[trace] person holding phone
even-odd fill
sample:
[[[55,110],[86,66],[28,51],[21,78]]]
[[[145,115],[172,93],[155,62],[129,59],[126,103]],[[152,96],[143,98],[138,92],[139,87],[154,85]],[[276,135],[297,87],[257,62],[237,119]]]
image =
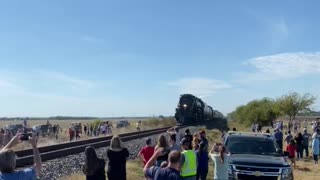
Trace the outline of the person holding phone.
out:
[[[40,173],[42,165],[41,159],[37,146],[37,141],[38,137],[34,134],[17,134],[17,135],[13,137],[5,147],[0,150],[0,179],[11,180],[35,180],[37,175]],[[17,157],[15,153],[11,148],[18,144],[22,142],[23,141],[28,141],[31,145],[33,149],[34,157],[34,166],[29,168],[26,168],[22,170],[15,170],[16,166],[16,157]]]
[[[226,149],[223,145],[219,144],[215,144],[217,145],[214,145],[210,152],[210,156],[214,163],[214,180],[224,180],[228,179],[228,173],[227,168],[228,170],[228,164],[230,156],[229,155],[226,150]]]

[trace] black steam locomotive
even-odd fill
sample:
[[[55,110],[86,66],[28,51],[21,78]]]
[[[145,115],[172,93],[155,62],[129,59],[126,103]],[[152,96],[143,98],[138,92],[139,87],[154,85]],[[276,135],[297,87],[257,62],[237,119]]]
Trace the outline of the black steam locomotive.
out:
[[[181,94],[179,101],[178,106],[176,109],[175,117],[178,123],[181,124],[195,123],[205,121],[209,121],[217,119],[222,119],[224,118],[222,113],[216,110],[213,110],[211,106],[209,106],[199,98],[195,97],[194,95],[188,94],[183,94],[182,96]]]

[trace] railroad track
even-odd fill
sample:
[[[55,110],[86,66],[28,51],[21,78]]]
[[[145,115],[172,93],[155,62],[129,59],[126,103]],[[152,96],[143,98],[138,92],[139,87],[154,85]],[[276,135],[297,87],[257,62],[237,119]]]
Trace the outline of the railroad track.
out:
[[[54,145],[40,147],[38,148],[43,162],[46,161],[51,160],[62,157],[83,152],[86,147],[89,146],[96,148],[106,147],[110,145],[110,143],[112,136],[104,136],[106,137],[101,137],[84,140],[74,141],[72,142],[62,143]],[[150,130],[121,134],[119,135],[124,142],[149,136],[162,133],[167,131],[166,130],[171,127],[166,127],[160,128]],[[33,149],[27,149],[25,150],[15,151],[18,157],[16,163],[16,167],[23,167],[34,164],[33,157]],[[187,126],[180,125],[179,128],[183,128]]]

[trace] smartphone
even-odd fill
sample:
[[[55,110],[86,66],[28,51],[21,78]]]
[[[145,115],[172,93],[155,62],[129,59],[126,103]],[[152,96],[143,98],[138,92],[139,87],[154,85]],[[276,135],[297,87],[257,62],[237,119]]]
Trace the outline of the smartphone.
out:
[[[20,139],[22,141],[26,141],[30,139],[31,136],[32,138],[32,133],[23,133],[25,134],[21,134]]]

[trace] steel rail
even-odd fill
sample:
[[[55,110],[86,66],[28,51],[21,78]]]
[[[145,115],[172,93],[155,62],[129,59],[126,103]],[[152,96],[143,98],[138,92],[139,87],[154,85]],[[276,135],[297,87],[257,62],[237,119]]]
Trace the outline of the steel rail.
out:
[[[112,136],[106,136],[104,137],[93,138],[89,139],[76,141],[63,143],[47,146],[39,147],[38,149],[40,153],[42,161],[46,161],[55,159],[79,153],[84,152],[84,150],[87,146],[91,146],[95,148],[100,148],[109,146]],[[166,132],[169,127],[162,128],[158,128],[144,131],[121,134],[119,136],[123,142],[129,141],[149,136]],[[16,161],[16,167],[23,167],[34,164],[33,155],[33,149],[27,149],[25,150],[15,151],[18,157]],[[177,127],[179,127],[180,128],[187,127],[181,125]]]

